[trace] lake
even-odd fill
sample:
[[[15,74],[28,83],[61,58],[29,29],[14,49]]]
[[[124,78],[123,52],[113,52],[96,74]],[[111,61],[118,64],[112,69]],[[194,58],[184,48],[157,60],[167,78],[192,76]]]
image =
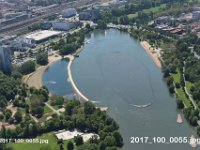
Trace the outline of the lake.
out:
[[[145,144],[131,144],[131,137],[149,137],[150,140],[154,137],[165,137],[167,141],[171,137],[189,137],[193,134],[195,134],[193,129],[185,122],[181,124],[176,124],[177,111],[175,98],[170,95],[161,71],[153,62],[139,43],[139,42],[132,38],[128,33],[113,29],[110,29],[105,31],[95,31],[87,35],[86,40],[87,41],[79,55],[81,55],[75,59],[72,65],[72,72],[74,81],[81,92],[91,100],[96,102],[96,105],[109,107],[108,112],[110,116],[114,118],[120,127],[120,131],[124,139],[124,149],[127,150],[178,150],[187,150],[192,149],[189,144],[149,144],[151,143]],[[67,82],[66,61],[58,61],[50,67],[43,77],[43,81],[50,91],[53,93],[64,96],[72,93],[72,89],[69,83]],[[142,105],[150,103],[152,102],[151,106],[144,108],[137,108],[130,105]]]

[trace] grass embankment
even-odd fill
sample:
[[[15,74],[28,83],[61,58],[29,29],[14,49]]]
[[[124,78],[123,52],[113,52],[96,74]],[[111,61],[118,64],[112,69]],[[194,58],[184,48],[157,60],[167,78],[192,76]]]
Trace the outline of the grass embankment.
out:
[[[188,81],[186,81],[186,87],[189,92],[191,88],[191,87],[195,85],[194,84]]]
[[[190,102],[185,93],[183,89],[182,88],[182,87],[178,88],[177,89],[177,95],[180,100],[182,100],[186,107],[189,107],[190,106]],[[172,74],[172,76],[174,80],[175,84],[178,83],[181,85],[181,74],[179,70],[178,69],[176,74]]]
[[[152,7],[148,9],[144,9],[143,12],[147,14],[151,13],[149,12],[157,13],[161,11],[162,11],[162,9],[166,8],[166,4],[161,4],[161,5],[156,7]],[[138,12],[135,13],[127,15],[129,19],[130,19],[134,18],[138,16]]]
[[[8,145],[11,146],[16,150],[41,150],[45,149],[52,150],[59,150],[60,146],[61,145],[57,144],[57,139],[54,134],[53,132],[45,134],[44,134],[33,139],[39,139],[39,140],[41,139],[48,140],[48,144],[31,143],[14,143]],[[67,146],[66,146],[68,141],[64,141],[64,146],[63,144],[64,150],[67,150]]]
[[[52,111],[46,104],[44,107],[44,113],[52,113]]]

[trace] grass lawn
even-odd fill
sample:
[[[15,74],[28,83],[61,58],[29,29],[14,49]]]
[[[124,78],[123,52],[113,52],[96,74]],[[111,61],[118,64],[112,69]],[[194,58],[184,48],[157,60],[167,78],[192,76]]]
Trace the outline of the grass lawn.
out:
[[[160,11],[162,9],[166,7],[166,4],[161,4],[160,6],[154,7],[148,9],[144,9],[143,12],[148,14],[149,13],[151,12],[156,13]],[[133,13],[135,14],[129,14],[128,17],[130,19],[134,18],[138,16],[138,13]]]
[[[190,106],[190,102],[188,98],[187,98],[185,93],[181,87],[178,89],[177,90],[177,94],[179,99],[180,97],[181,101],[182,99],[185,105],[187,106],[185,107],[189,107]],[[181,79],[180,75],[181,77],[180,72],[178,69],[176,74],[172,74],[172,76],[174,80],[175,83],[179,83],[180,85],[180,77]]]
[[[189,81],[186,81],[186,87],[189,92],[191,88],[194,84]]]
[[[40,67],[42,65],[39,65],[36,61],[35,63],[35,67],[36,69]]]
[[[172,74],[172,76],[174,80],[175,83],[180,83],[181,78],[180,75],[180,71],[178,69],[176,74]]]
[[[190,106],[190,102],[188,98],[187,98],[185,93],[184,92],[182,88],[181,88],[177,89],[178,94],[177,92],[179,98],[182,100],[183,100],[183,101],[187,108],[188,107]]]
[[[52,111],[46,104],[44,107],[44,113],[52,113]]]
[[[56,105],[52,106],[50,102],[51,101],[46,102],[50,105],[56,110],[60,109],[59,106],[60,105]]]
[[[54,133],[50,132],[52,133],[43,134],[42,136],[39,136],[33,139],[41,139],[48,140],[48,144],[31,143],[27,143],[9,144],[9,146],[11,146],[16,150],[48,150],[46,149],[51,150],[59,150],[59,144],[57,144],[57,140],[55,136],[54,137]],[[68,150],[66,149],[67,145],[66,147],[68,141],[64,141],[64,150]]]

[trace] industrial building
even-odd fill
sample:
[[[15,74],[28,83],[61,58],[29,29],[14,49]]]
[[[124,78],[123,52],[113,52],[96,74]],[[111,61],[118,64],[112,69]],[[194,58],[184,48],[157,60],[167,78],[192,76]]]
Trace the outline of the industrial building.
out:
[[[10,47],[6,45],[0,45],[0,70],[1,70],[6,73],[10,73],[11,71],[11,65],[12,67],[11,63],[11,59],[10,56],[11,54]]]
[[[59,20],[52,22],[52,26],[54,30],[67,31],[73,28],[78,26],[80,23],[79,21],[75,21],[62,19],[59,19]]]
[[[72,8],[68,8],[70,9],[66,9],[61,12],[62,17],[65,18],[69,18],[75,16],[77,13],[76,9]]]
[[[57,36],[61,34],[62,33],[58,31],[46,30],[41,30],[25,35],[23,38],[23,42],[27,44],[27,46],[32,47],[39,43],[49,39]]]
[[[100,14],[101,12],[99,8],[97,7],[92,7],[92,8],[85,10],[79,13],[79,19],[82,20],[89,20],[93,21],[99,19],[100,18]]]

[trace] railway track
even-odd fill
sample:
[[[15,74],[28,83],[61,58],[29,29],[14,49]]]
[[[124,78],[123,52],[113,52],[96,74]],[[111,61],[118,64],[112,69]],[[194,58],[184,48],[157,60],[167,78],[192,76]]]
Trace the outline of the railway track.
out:
[[[10,33],[12,34],[31,25],[35,23],[41,22],[43,18],[44,19],[48,17],[57,14],[55,13],[60,13],[63,9],[70,8],[76,8],[76,9],[83,6],[87,6],[87,5],[89,6],[94,4],[100,1],[98,0],[88,0],[82,1],[78,0],[80,1],[76,1],[68,3],[63,4],[53,9],[53,10],[51,9],[44,13],[46,13],[46,14],[39,16],[23,21],[13,24],[0,28],[0,34],[10,34]]]

